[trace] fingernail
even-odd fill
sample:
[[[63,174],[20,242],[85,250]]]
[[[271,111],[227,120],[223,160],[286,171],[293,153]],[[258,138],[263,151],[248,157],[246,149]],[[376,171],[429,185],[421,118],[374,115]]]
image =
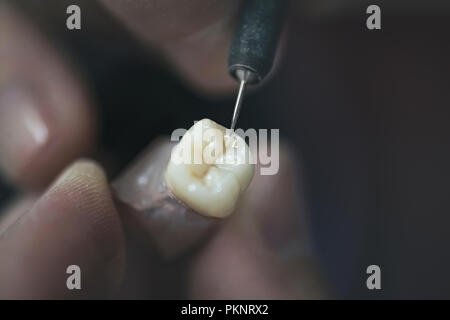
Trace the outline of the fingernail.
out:
[[[217,224],[217,219],[202,216],[174,199],[165,188],[164,174],[173,144],[170,141],[170,137],[155,140],[112,184],[114,194],[124,221],[130,231],[141,238],[144,242],[151,243],[161,255],[167,259],[173,259],[188,251],[197,245],[208,235]]]
[[[0,92],[0,164],[8,174],[13,175],[24,168],[36,153],[38,153],[48,141],[49,135],[49,130],[47,125],[41,112],[42,111],[36,100],[30,95],[18,89],[12,88],[8,88]]]

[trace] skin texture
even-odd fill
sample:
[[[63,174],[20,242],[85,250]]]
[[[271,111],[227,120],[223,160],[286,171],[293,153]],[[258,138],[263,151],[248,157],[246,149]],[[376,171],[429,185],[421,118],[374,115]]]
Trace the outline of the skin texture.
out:
[[[286,55],[269,85],[249,99],[257,99],[258,108],[253,110],[267,119],[255,126],[267,127],[276,124],[291,130],[291,137],[302,150],[309,179],[308,190],[314,211],[315,243],[331,280],[341,295],[362,298],[441,298],[450,296],[450,282],[445,280],[450,267],[448,227],[449,126],[448,117],[450,72],[448,61],[450,50],[446,41],[448,26],[447,11],[431,4],[438,1],[414,1],[417,11],[410,11],[412,1],[383,1],[383,31],[370,32],[364,28],[365,2],[348,1],[352,11],[341,10],[348,18],[341,19],[335,14],[341,1],[294,1],[304,17],[295,16],[289,27],[289,37],[286,42]],[[64,87],[71,105],[59,110],[70,123],[57,120],[48,126],[48,144],[38,144],[33,137],[46,135],[26,134],[21,114],[0,116],[0,130],[8,129],[10,137],[22,138],[0,140],[0,156],[4,172],[16,186],[35,194],[23,193],[26,199],[40,198],[49,181],[85,151],[88,143],[94,140],[95,125],[86,121],[94,117],[88,105],[96,106],[86,89],[90,79],[77,76],[79,69],[68,54],[47,37],[51,32],[44,32],[31,19],[43,15],[53,32],[64,32],[62,15],[70,1],[48,0],[43,8],[40,1],[10,0],[8,4],[30,6],[28,18],[22,17],[22,11],[6,10],[4,0],[0,2],[0,48],[9,34],[18,40],[13,46],[28,48],[0,58],[0,74],[9,68],[22,71],[15,73],[22,83],[32,82],[35,89],[25,95],[43,97],[60,94],[57,88]],[[204,253],[198,263],[166,264],[144,249],[141,242],[129,239],[127,246],[127,271],[120,297],[177,297],[214,295],[201,276],[214,275],[214,252]],[[206,56],[199,43],[184,47],[183,41],[173,41],[171,54],[185,57],[176,61],[163,51],[167,43],[152,42],[132,31],[126,37],[141,39],[151,53],[158,52],[172,69],[183,77],[184,83],[206,96],[214,90],[222,95],[223,63],[213,63],[201,73],[197,72],[198,66],[227,55],[222,51]],[[235,268],[243,271],[239,279],[274,279],[273,268],[259,268],[272,262],[252,246],[238,247],[241,243],[224,231],[221,242],[213,238],[204,247],[221,249],[221,261],[235,260]],[[383,270],[391,275],[378,293],[366,290],[366,266],[380,261]],[[108,33],[110,25],[93,13],[96,19],[85,19],[89,32],[103,47],[106,38],[117,42],[117,33]],[[222,295],[258,294],[246,284],[215,282],[214,289]],[[270,220],[281,212],[272,206],[276,214],[267,214],[269,234],[276,239],[284,228],[284,219]],[[57,69],[64,69],[65,77],[36,79],[37,70],[55,70],[55,61],[59,61]],[[239,239],[249,239],[258,234],[246,226],[229,222]],[[1,101],[12,101],[12,93],[4,92],[19,81],[9,75],[0,87]],[[149,39],[166,30],[165,25],[146,30]],[[80,5],[89,12],[98,2],[91,0],[79,0]],[[273,296],[280,290],[265,283],[259,284]],[[22,98],[23,105],[41,105],[37,99]],[[37,107],[26,113],[32,118],[48,119],[45,114],[36,117]],[[224,33],[212,34],[203,41],[219,41]],[[185,284],[183,292],[170,285],[175,280]],[[117,18],[131,28],[134,17]],[[6,102],[0,108],[7,106],[12,110],[19,110],[17,103]],[[316,19],[305,17],[308,7],[315,12]],[[176,9],[165,21],[178,21]],[[196,277],[194,281],[179,271],[188,270]],[[26,63],[38,54],[40,65]],[[248,243],[270,249],[258,239]],[[19,292],[24,283],[16,282],[14,292]],[[106,31],[100,37],[93,33],[96,28]],[[214,244],[234,244],[230,250]],[[304,281],[294,281],[300,291]],[[307,271],[301,279],[314,278]],[[227,280],[233,279],[231,270],[227,270]],[[388,8],[398,7],[398,16]],[[56,261],[63,252],[55,250]],[[89,117],[83,116],[83,108],[88,110]],[[292,163],[302,166],[297,157]],[[194,81],[194,74],[203,74]],[[273,205],[262,202],[261,207]],[[210,73],[219,77],[205,77]],[[43,102],[51,110],[50,102]],[[131,6],[138,1],[127,1]],[[78,130],[67,130],[72,125]],[[180,109],[189,105],[180,103]],[[201,14],[195,18],[202,22]]]
[[[87,88],[88,82],[77,72],[78,68],[63,51],[58,49],[40,34],[38,30],[14,8],[15,1],[0,3],[0,102],[0,166],[7,177],[24,189],[42,189],[71,161],[88,153],[95,144],[97,131],[95,101]],[[148,45],[168,62],[168,67],[184,79],[185,84],[199,92],[212,96],[225,94],[235,89],[236,84],[228,75],[226,68],[227,50],[238,8],[238,1],[197,1],[193,3],[187,1],[104,1],[105,7],[118,15],[120,20]],[[54,21],[52,17],[65,8],[62,3],[56,1],[51,10],[39,10],[27,1],[17,1],[20,5],[45,21]],[[80,1],[80,7],[100,10],[92,1]],[[36,134],[24,120],[23,113],[28,115],[40,139],[35,138]],[[105,31],[98,21],[94,20],[90,29]],[[151,15],[152,19],[142,19],[143,13],[147,17]],[[169,28],[166,21],[175,21]]]
[[[14,299],[71,298],[84,298],[107,297],[118,290],[124,271],[124,242],[121,224],[111,196],[103,170],[93,162],[82,160],[70,166],[40,198],[0,235],[0,255],[2,259],[0,266],[0,298]],[[75,294],[66,288],[66,267],[76,263],[83,271],[83,290]],[[13,210],[11,214],[18,214]]]
[[[132,224],[123,225],[119,217],[128,215],[125,208],[114,203],[103,170],[94,162],[82,160],[70,166],[36,202],[26,199],[6,212],[4,220],[0,221],[0,256],[8,258],[0,262],[1,298],[94,298],[103,297],[140,298],[171,298],[248,299],[252,298],[271,299],[325,298],[325,291],[312,255],[307,249],[305,214],[304,203],[294,196],[298,191],[296,164],[289,151],[283,148],[281,152],[279,176],[255,176],[255,183],[251,184],[237,212],[230,218],[198,248],[175,261],[168,263],[158,250],[149,247],[150,240],[138,237]],[[75,263],[83,269],[83,291],[68,291],[65,287],[65,267]],[[277,198],[281,204],[275,208],[267,204],[268,194]],[[291,189],[292,193],[279,192],[284,189]],[[122,229],[126,229],[127,241],[125,241]]]
[[[96,140],[95,101],[91,98],[84,79],[74,70],[78,69],[66,56],[44,37],[16,10],[2,2],[0,7],[0,163],[2,172],[14,184],[24,190],[22,198],[0,216],[0,298],[96,298],[100,297],[143,298],[190,298],[194,297],[223,298],[302,298],[323,296],[324,291],[316,274],[313,257],[304,251],[308,244],[304,237],[298,238],[297,226],[306,215],[303,204],[298,203],[293,193],[278,191],[298,188],[294,173],[301,165],[286,148],[281,151],[282,177],[254,177],[265,181],[251,186],[238,211],[197,248],[169,264],[154,250],[142,242],[129,225],[123,224],[124,208],[112,200],[110,188],[101,165],[87,160],[76,160],[90,151]],[[120,15],[119,19],[154,49],[164,55],[173,69],[192,87],[199,91],[223,94],[233,85],[225,70],[226,49],[238,5],[237,1],[162,1],[104,1],[105,6]],[[68,291],[65,286],[67,265],[78,264],[83,271],[83,291]],[[269,204],[267,194],[276,195],[280,206],[275,208]],[[216,273],[225,265],[229,266],[223,276]],[[167,21],[177,21],[165,28]],[[141,19],[147,15],[153,15],[151,19]],[[244,279],[253,279],[251,285]],[[297,243],[294,249],[288,244]]]
[[[19,15],[10,8],[0,3],[0,162],[0,166],[9,178],[24,187],[33,189],[45,187],[68,163],[78,156],[87,154],[95,142],[96,131],[94,125],[96,117],[89,95],[76,74],[50,44]]]
[[[134,234],[140,234],[143,242],[152,244],[166,259],[173,259],[183,254],[183,250],[189,250],[204,239],[220,223],[220,219],[209,218],[199,214],[174,198],[167,188],[164,176],[171,150],[174,146],[169,137],[161,137],[156,139],[134,160],[132,165],[121,173],[112,183],[112,188],[117,202],[121,209],[123,223],[128,225]]]

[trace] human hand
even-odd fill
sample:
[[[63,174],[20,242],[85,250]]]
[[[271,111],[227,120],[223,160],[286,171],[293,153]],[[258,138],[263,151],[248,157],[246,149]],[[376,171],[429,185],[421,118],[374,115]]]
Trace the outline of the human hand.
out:
[[[157,256],[143,250],[132,240],[126,243],[119,210],[115,205],[103,170],[99,164],[83,161],[70,166],[49,189],[47,184],[75,159],[88,153],[94,148],[97,129],[95,107],[82,78],[53,45],[9,6],[0,9],[0,89],[0,161],[4,173],[25,191],[25,199],[3,216],[0,226],[0,256],[5,258],[0,265],[0,296],[8,298],[120,297],[163,297],[228,298],[295,298],[320,296],[321,292],[310,259],[298,255],[306,244],[303,236],[297,239],[297,213],[306,211],[296,205],[298,193],[286,193],[295,182],[292,177],[294,159],[288,156],[282,173],[263,183],[255,183],[241,209],[215,233],[205,246],[185,259],[169,266]],[[215,2],[198,2],[136,1],[134,6],[122,1],[103,1],[156,50],[162,52],[187,83],[201,91],[224,92],[234,85],[226,73],[226,53],[239,1]],[[83,271],[83,288],[80,292],[68,290],[66,286],[66,267],[72,264],[78,264]],[[271,242],[299,245],[292,259],[284,259],[277,255],[279,248]],[[166,20],[177,21],[167,28]],[[288,240],[279,241],[282,235],[288,236]],[[272,203],[273,195],[278,195],[278,200]],[[172,19],[161,12],[175,15]],[[161,9],[155,12],[151,4]]]

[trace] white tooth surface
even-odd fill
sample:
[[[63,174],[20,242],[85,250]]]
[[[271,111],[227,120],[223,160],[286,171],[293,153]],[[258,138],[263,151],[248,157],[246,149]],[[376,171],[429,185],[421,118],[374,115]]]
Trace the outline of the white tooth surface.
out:
[[[252,180],[254,167],[249,149],[244,140],[236,134],[226,135],[226,128],[208,119],[204,119],[194,124],[172,150],[171,158],[168,164],[165,175],[167,186],[177,198],[196,211],[206,216],[219,217],[226,217],[233,212],[240,197]]]

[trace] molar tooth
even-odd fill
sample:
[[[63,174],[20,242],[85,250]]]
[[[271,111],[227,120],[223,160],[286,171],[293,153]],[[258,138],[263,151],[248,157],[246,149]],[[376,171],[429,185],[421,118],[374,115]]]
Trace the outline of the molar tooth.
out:
[[[228,133],[224,127],[208,119],[203,119],[189,129],[178,145],[173,148],[172,155],[167,167],[165,175],[167,186],[177,198],[198,212],[207,216],[220,217],[225,217],[233,212],[240,197],[250,183],[253,176],[254,166],[251,161],[249,148],[242,138],[233,133]],[[184,162],[180,162],[180,157],[184,154]]]

